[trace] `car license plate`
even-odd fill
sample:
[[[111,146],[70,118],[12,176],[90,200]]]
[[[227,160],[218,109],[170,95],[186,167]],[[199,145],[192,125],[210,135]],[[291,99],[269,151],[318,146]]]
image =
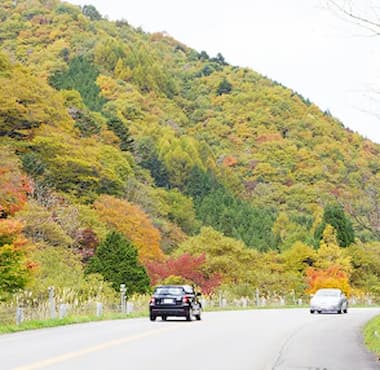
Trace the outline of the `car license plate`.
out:
[[[174,302],[174,300],[172,299],[165,298],[163,303],[166,304],[173,304]]]

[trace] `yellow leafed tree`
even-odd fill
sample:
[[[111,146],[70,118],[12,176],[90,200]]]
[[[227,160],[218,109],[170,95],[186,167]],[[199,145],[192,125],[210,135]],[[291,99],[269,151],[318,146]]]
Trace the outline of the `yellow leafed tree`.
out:
[[[321,241],[319,250],[316,254],[316,259],[313,268],[309,268],[306,272],[307,280],[309,287],[307,291],[309,293],[313,293],[321,288],[339,288],[349,295],[351,290],[349,280],[352,270],[351,257],[346,253],[345,249],[339,247],[337,242],[335,229],[331,225],[327,225],[323,233],[323,237]]]
[[[161,260],[164,256],[159,244],[161,237],[159,231],[153,225],[146,213],[137,206],[125,200],[118,199],[114,197],[102,194],[94,204],[94,206],[99,215],[100,219],[104,222],[111,228],[113,228],[122,233],[137,247],[140,261],[143,263],[150,261],[154,261]]]

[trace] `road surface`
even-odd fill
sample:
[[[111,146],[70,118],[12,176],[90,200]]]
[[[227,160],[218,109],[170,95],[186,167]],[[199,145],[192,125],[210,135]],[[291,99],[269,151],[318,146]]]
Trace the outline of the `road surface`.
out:
[[[350,309],[347,315],[312,315],[305,309],[285,309],[279,310],[260,310],[203,313],[203,321],[188,322],[180,320],[174,320],[150,322],[147,318],[90,323],[18,333],[0,336],[0,370],[32,370],[36,369],[59,370],[307,370],[367,370],[380,369],[379,363],[374,356],[368,352],[362,343],[361,328],[368,319],[380,313],[380,309]]]

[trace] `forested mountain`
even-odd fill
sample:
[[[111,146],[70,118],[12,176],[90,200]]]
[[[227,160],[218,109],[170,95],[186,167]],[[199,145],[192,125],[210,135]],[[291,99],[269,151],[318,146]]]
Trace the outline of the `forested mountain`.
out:
[[[92,5],[80,7],[56,0],[2,0],[0,4],[0,213],[0,264],[11,264],[12,268],[0,274],[0,288],[10,293],[23,286],[42,290],[40,279],[52,277],[52,284],[65,286],[75,264],[79,283],[93,272],[92,255],[110,243],[109,233],[116,231],[124,236],[126,245],[137,250],[139,267],[146,268],[153,282],[174,276],[190,280],[211,290],[213,285],[244,282],[270,290],[286,284],[296,290],[313,289],[314,278],[346,279],[354,288],[374,292],[380,287],[377,282],[380,262],[380,146],[345,128],[343,124],[294,91],[249,69],[230,65],[221,54],[211,58],[205,51],[199,52],[162,33],[149,34],[128,24],[125,20],[113,22],[103,18]],[[181,269],[186,263],[198,266],[197,277]],[[64,261],[56,270],[51,261]]]

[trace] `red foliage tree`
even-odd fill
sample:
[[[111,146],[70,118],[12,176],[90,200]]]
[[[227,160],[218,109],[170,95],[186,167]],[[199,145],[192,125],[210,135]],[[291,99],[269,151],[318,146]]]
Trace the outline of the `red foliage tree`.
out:
[[[147,270],[153,285],[154,285],[167,278],[170,276],[179,276],[187,280],[189,280],[200,287],[205,294],[209,294],[213,292],[217,286],[219,286],[221,282],[221,278],[218,274],[214,274],[208,277],[202,270],[203,265],[206,259],[206,257],[204,253],[199,256],[193,256],[188,253],[186,253],[176,258],[172,257],[164,262],[150,262],[146,264]]]
[[[96,248],[99,244],[99,240],[97,236],[93,230],[89,228],[83,229],[78,229],[75,240],[76,244],[76,248],[77,252],[81,255],[83,262],[88,262],[89,259],[94,256]]]

